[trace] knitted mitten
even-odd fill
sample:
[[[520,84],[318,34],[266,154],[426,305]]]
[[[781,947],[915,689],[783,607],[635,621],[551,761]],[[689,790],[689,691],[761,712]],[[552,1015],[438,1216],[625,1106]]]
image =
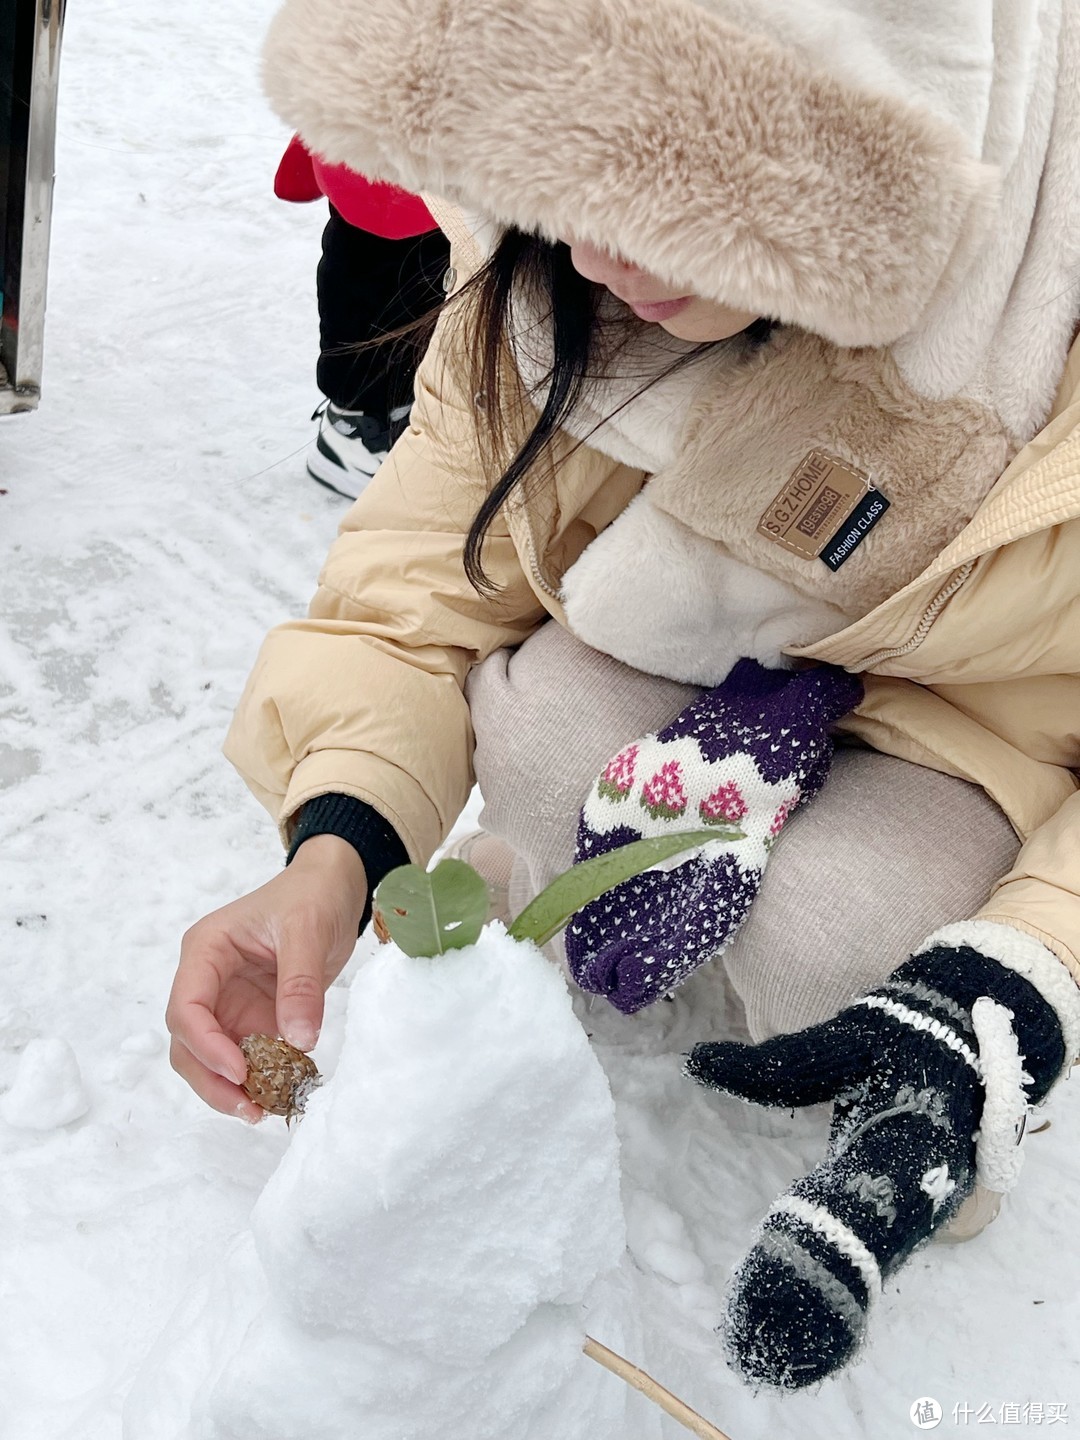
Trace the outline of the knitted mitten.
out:
[[[743,922],[759,887],[769,853],[791,811],[811,798],[825,781],[833,756],[828,726],[856,705],[863,694],[859,679],[831,666],[798,671],[767,670],[754,660],[740,660],[721,685],[700,695],[665,729],[625,747],[602,771],[580,814],[575,861],[583,861],[642,838],[716,826],[718,840],[625,882],[582,909],[566,930],[566,951],[571,972],[582,989],[606,996],[621,1012],[633,1013],[670,991],[697,967],[724,949]]]
[[[731,1365],[751,1383],[795,1389],[817,1382],[849,1362],[863,1338],[870,1302],[913,1251],[953,1216],[976,1182],[1000,1192],[1014,1184],[1022,1154],[1016,1149],[1029,1105],[1039,1103],[1080,1049],[1080,990],[1061,962],[1034,938],[1003,924],[975,921],[946,927],[877,988],[827,1022],[756,1045],[704,1042],[691,1051],[686,1070],[697,1081],[756,1103],[786,1108],[835,1101],[827,1158],[771,1205],[751,1249],[734,1273],[722,1334]]]

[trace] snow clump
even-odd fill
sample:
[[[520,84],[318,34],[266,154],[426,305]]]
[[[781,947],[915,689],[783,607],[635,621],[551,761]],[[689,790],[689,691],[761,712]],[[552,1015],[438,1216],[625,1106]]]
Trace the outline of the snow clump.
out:
[[[83,1117],[91,1107],[77,1059],[70,1045],[63,1038],[31,1038],[22,1054],[12,1086],[0,1099],[0,1116],[12,1127],[44,1131],[57,1129]]]

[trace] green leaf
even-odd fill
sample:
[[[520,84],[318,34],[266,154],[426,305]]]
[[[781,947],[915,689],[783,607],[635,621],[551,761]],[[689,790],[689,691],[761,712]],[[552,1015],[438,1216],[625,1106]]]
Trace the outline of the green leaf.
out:
[[[508,933],[517,940],[531,940],[542,946],[564,927],[578,910],[619,884],[680,853],[716,840],[732,841],[745,838],[744,833],[733,827],[714,826],[707,830],[686,831],[637,841],[573,866],[544,889],[509,926]]]
[[[475,869],[460,860],[444,859],[430,873],[415,865],[403,866],[389,872],[376,889],[373,902],[394,941],[403,952],[413,957],[434,957],[454,948],[463,948],[476,942],[486,921],[490,904],[487,886]]]

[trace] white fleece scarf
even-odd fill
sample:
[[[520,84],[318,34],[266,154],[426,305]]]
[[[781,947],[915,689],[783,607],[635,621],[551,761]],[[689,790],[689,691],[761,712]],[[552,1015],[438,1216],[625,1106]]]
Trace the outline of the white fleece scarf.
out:
[[[719,684],[735,661],[748,655],[776,668],[788,665],[784,647],[812,643],[845,626],[848,617],[836,606],[808,597],[781,580],[741,561],[652,505],[647,486],[564,574],[561,597],[569,628],[589,645],[645,672],[703,685]],[[640,335],[619,354],[619,373],[592,385],[567,424],[570,433],[621,463],[653,475],[663,473],[674,461],[687,414],[703,390],[724,383],[725,373],[748,360],[747,343],[739,336],[669,374],[670,364],[696,347],[667,335],[659,327],[641,324]],[[516,362],[534,405],[542,406],[550,360],[549,327],[518,300],[514,310],[513,343]]]

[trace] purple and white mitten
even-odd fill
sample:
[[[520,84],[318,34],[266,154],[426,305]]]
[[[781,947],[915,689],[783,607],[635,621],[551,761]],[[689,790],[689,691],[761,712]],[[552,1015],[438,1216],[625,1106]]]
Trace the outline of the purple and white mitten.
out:
[[[749,913],[770,852],[789,814],[821,789],[832,761],[831,725],[861,700],[860,679],[832,666],[795,671],[767,669],[752,659],[739,660],[721,685],[700,695],[667,728],[628,745],[609,761],[595,783],[580,815],[575,861],[580,862],[643,838],[717,825],[718,840],[628,880],[582,909],[566,929],[566,950],[571,973],[582,989],[605,996],[620,1011],[631,1014],[671,991],[695,969],[724,949]]]

